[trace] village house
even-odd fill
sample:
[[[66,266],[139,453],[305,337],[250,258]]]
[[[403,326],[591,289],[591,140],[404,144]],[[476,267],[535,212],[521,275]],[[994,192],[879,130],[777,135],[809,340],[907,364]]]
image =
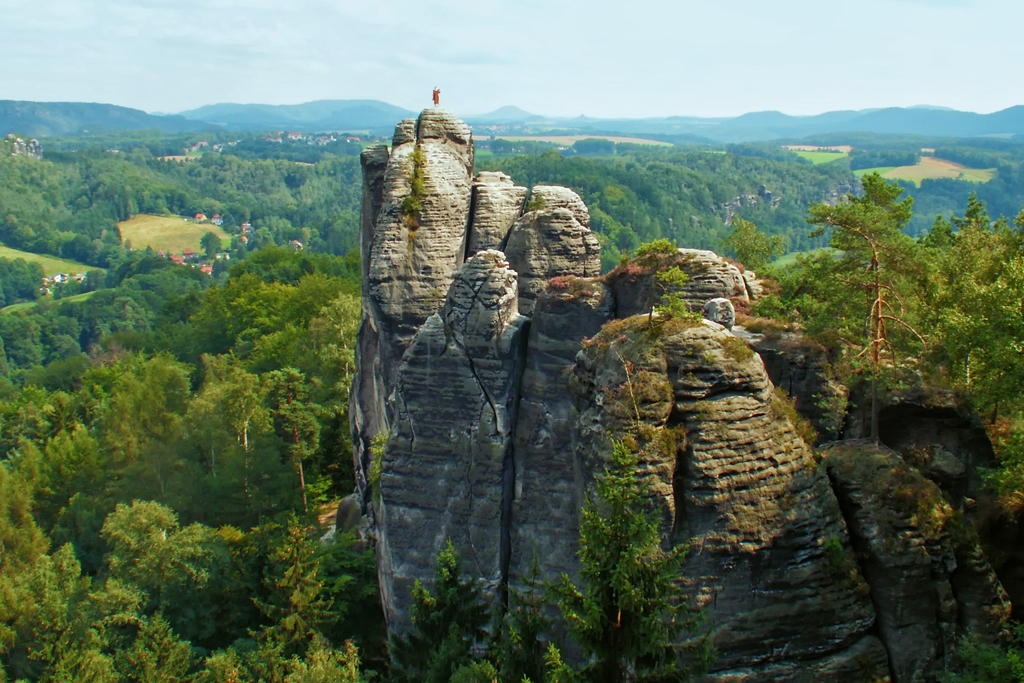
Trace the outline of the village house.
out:
[[[184,259],[182,255],[177,254],[173,254],[168,258],[174,263],[178,265],[184,265]]]
[[[301,251],[303,249],[303,245],[300,241],[296,240],[292,240],[290,243],[290,246],[297,251]]]
[[[208,265],[203,265],[200,267],[200,271],[205,274],[210,275],[212,276],[213,270],[212,266]]]
[[[204,214],[206,213],[197,213],[194,218],[195,222],[198,223],[206,222],[208,220],[206,215]]]
[[[243,235],[252,232],[253,228],[251,224],[248,221],[242,224],[241,228]]]
[[[217,226],[222,226],[224,221],[220,214],[214,214],[211,220],[211,223]]]
[[[188,248],[185,248],[182,254],[184,261],[191,262],[198,260],[200,258],[200,254],[197,253]]]

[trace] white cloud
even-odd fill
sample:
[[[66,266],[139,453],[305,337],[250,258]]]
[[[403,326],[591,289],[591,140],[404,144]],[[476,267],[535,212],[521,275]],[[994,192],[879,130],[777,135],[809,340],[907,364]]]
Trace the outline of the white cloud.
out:
[[[178,111],[223,101],[290,103],[326,98],[376,98],[413,109],[427,103],[432,86],[441,87],[445,105],[463,113],[484,112],[509,103],[542,113],[602,116],[721,115],[768,109],[810,114],[829,109],[933,103],[986,112],[1018,103],[1021,78],[1005,75],[1024,73],[1024,48],[1014,32],[1024,18],[1024,6],[992,0],[865,0],[861,3],[822,3],[817,0],[782,0],[768,7],[759,0],[728,0],[721,2],[635,0],[627,5],[609,0],[541,2],[537,0],[388,0],[371,3],[342,0],[297,0],[286,4],[269,0],[0,0],[6,30],[0,50],[0,99],[105,101],[152,110]],[[994,55],[1000,68],[976,68],[985,55]]]

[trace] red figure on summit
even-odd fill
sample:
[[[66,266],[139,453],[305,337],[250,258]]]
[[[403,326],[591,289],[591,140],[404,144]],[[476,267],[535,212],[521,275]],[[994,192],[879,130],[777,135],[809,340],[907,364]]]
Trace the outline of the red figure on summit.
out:
[[[433,90],[433,102],[435,107],[439,105],[439,96],[441,91],[439,89],[435,88]]]

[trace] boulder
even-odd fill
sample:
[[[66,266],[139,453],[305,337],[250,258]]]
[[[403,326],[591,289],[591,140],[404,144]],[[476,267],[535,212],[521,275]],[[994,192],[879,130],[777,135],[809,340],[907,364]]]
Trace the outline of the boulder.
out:
[[[704,304],[703,310],[703,314],[705,318],[713,322],[717,323],[730,330],[733,328],[736,316],[734,307],[731,301],[725,298],[716,298],[710,300]]]

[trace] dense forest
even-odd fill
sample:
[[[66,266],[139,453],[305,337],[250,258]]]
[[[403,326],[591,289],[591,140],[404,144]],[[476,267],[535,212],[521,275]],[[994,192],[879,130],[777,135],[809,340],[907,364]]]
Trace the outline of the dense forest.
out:
[[[543,600],[581,609],[600,597],[600,586],[566,587],[558,599],[539,592],[513,596],[507,622],[491,627],[473,586],[459,582],[457,555],[439,556],[435,592],[416,596],[426,629],[389,649],[398,658],[389,666],[372,553],[353,533],[317,543],[318,512],[353,489],[347,402],[360,304],[356,242],[361,175],[353,147],[315,152],[252,140],[184,164],[157,160],[183,137],[134,134],[93,144],[59,141],[39,161],[0,153],[0,242],[11,247],[78,260],[107,272],[91,278],[89,297],[40,302],[0,317],[0,681],[356,681],[372,670],[396,680],[475,680],[540,681],[545,669],[557,680],[600,680],[601,671],[575,672],[535,639],[548,622]],[[575,188],[589,205],[607,268],[655,239],[746,254],[773,254],[783,238],[791,251],[831,245],[840,251],[803,257],[790,269],[766,269],[776,285],[747,322],[800,328],[834,352],[845,379],[895,386],[915,373],[962,393],[985,414],[1003,464],[988,477],[1007,514],[1018,514],[1024,482],[1023,368],[1019,354],[1024,286],[1021,156],[1015,148],[942,148],[938,155],[998,173],[987,185],[925,180],[921,188],[870,181],[852,215],[836,215],[832,200],[856,188],[849,159],[813,166],[782,150],[736,145],[726,153],[671,149],[586,148],[576,155],[480,156],[477,167],[507,171],[520,184],[558,183]],[[137,213],[198,213],[225,214],[229,233],[247,219],[257,228],[251,249],[234,248],[242,259],[211,277],[121,244],[115,223]],[[863,243],[841,230],[822,228],[875,219],[886,255],[887,290],[899,294],[901,324],[889,325],[882,361],[872,366],[856,354],[872,343],[863,326],[870,287]],[[0,259],[0,284],[5,304],[37,298],[39,265]],[[636,578],[658,588],[652,604],[663,611],[675,603],[657,574]],[[604,492],[613,501],[639,495],[611,471]],[[656,631],[643,660],[673,667],[659,648],[672,634]],[[642,516],[627,522],[638,535],[629,542],[651,545],[650,529]],[[601,634],[582,621],[574,635],[580,648]],[[593,533],[623,521],[594,515]],[[292,238],[306,242],[304,253],[278,247]],[[975,643],[978,658],[1004,656]],[[709,657],[703,650],[693,655],[696,669]],[[659,557],[664,572],[680,558]],[[687,613],[673,628],[694,627]],[[615,456],[628,467],[628,448]]]

